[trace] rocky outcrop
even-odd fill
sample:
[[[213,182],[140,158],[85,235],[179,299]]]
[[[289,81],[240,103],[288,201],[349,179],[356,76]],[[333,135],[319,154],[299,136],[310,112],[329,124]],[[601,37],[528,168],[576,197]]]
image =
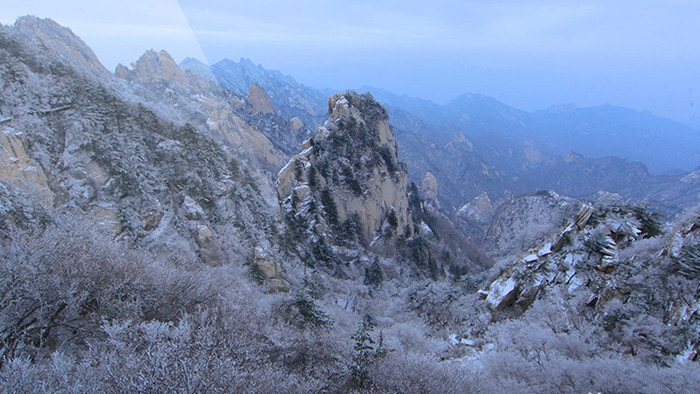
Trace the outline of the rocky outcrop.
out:
[[[4,58],[2,76],[12,82],[0,87],[0,183],[15,195],[30,196],[46,209],[52,208],[78,215],[102,232],[131,245],[169,253],[209,264],[220,264],[243,259],[261,242],[268,242],[272,256],[279,241],[273,235],[278,206],[272,185],[262,175],[261,163],[267,162],[276,172],[285,156],[273,147],[264,134],[237,115],[226,94],[216,84],[205,87],[181,71],[166,52],[148,51],[131,69],[121,66],[114,77],[104,70],[90,49],[69,31],[50,21],[30,17],[20,19],[15,26],[3,26],[0,30],[0,57]],[[280,128],[289,134],[287,124]],[[224,234],[228,242],[220,242]]]
[[[621,338],[633,352],[663,347],[663,351],[675,353],[679,361],[696,360],[700,351],[700,343],[697,336],[700,311],[700,299],[697,290],[700,277],[700,211],[692,212],[665,236],[660,231],[658,218],[640,206],[617,204],[612,205],[582,204],[578,213],[568,219],[568,224],[552,236],[544,238],[514,259],[486,288],[478,292],[495,315],[514,317],[528,310],[534,302],[556,304],[569,315],[595,322],[612,336]],[[683,338],[675,345],[659,341],[658,334],[648,334],[667,327],[672,328],[675,337]],[[651,315],[641,324],[637,317],[644,314]]]
[[[696,278],[700,278],[700,209],[696,209],[689,219],[681,223],[673,229],[663,249],[662,254],[670,257],[676,261],[681,272],[688,277]]]
[[[49,188],[48,180],[43,170],[38,162],[29,156],[25,147],[26,142],[23,133],[6,127],[0,127],[0,180],[10,183],[19,189],[34,195],[42,202],[47,205],[51,205],[53,201],[53,194]]]
[[[435,206],[439,208],[438,195],[438,183],[435,177],[431,172],[427,172],[424,177],[422,183],[422,190],[423,196],[426,202]]]
[[[265,114],[269,114],[274,112],[273,106],[268,96],[260,85],[254,83],[251,87],[247,97],[247,101],[251,106],[253,111],[258,113]]]
[[[329,119],[318,131],[315,137],[305,142],[300,153],[294,156],[278,175],[277,190],[280,203],[294,226],[304,226],[303,232],[313,237],[332,239],[342,236],[356,237],[367,242],[387,232],[400,237],[410,237],[413,233],[413,224],[408,211],[407,174],[402,164],[398,160],[396,142],[385,111],[370,95],[360,95],[351,92],[344,94],[336,94],[329,99]]]
[[[156,52],[153,50],[147,50],[132,66],[133,72],[138,79],[142,81],[156,81],[160,79],[168,80],[179,84],[189,88],[190,81],[181,69],[177,65],[170,55],[170,54],[163,50]]]
[[[297,134],[302,130],[303,130],[305,126],[303,122],[297,117],[293,117],[290,121],[290,130],[293,134]]]
[[[458,216],[459,216],[469,221],[475,222],[481,225],[488,224],[493,216],[495,211],[491,200],[486,192],[482,192],[482,193],[466,204],[461,207],[458,211]]]
[[[277,292],[281,291],[285,292],[290,290],[290,285],[282,275],[282,265],[262,246],[257,246],[254,250],[254,261],[253,263],[256,270],[261,273],[263,277],[262,279],[267,282],[271,290]]]
[[[491,308],[497,310],[508,307],[527,308],[543,289],[564,285],[570,293],[580,288],[589,303],[602,297],[611,297],[611,293],[602,294],[601,290],[610,283],[606,276],[615,272],[620,264],[619,254],[639,239],[658,235],[654,226],[655,218],[642,208],[629,206],[594,206],[584,203],[580,207],[578,213],[570,218],[568,224],[556,233],[542,238],[523,253],[495,280],[491,283],[487,291],[482,292]]]

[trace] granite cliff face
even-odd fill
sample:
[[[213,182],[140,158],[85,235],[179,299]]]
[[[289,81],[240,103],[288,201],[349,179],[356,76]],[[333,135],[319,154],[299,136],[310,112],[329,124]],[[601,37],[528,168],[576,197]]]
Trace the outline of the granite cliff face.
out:
[[[273,147],[265,135],[243,118],[247,115],[230,102],[235,99],[216,85],[183,72],[166,52],[147,51],[131,68],[119,67],[115,77],[105,71],[89,48],[68,30],[49,20],[27,17],[0,29],[0,75],[2,79],[0,109],[0,182],[5,193],[17,200],[20,195],[40,204],[49,212],[64,211],[78,212],[96,223],[102,232],[130,244],[156,251],[165,251],[215,265],[252,256],[257,246],[269,251],[264,264],[275,266],[277,238],[273,236],[279,209],[265,167],[277,172],[286,155]],[[273,279],[280,280],[278,269]]]
[[[251,105],[253,111],[263,114],[270,114],[274,112],[274,109],[269,97],[262,88],[257,84],[253,84],[250,89],[247,98],[248,103]]]
[[[280,171],[277,184],[278,197],[293,239],[301,248],[299,254],[307,263],[315,266],[320,263],[338,272],[339,262],[366,261],[381,258],[396,269],[407,269],[419,276],[429,276],[433,278],[458,277],[467,272],[479,272],[494,263],[461,235],[449,218],[437,208],[437,183],[429,177],[426,183],[427,199],[421,200],[418,185],[408,183],[408,174],[403,163],[399,162],[397,145],[385,109],[370,96],[349,92],[332,96],[329,100],[329,119],[318,130],[317,135],[304,143],[302,150]],[[341,275],[352,275],[344,271]]]
[[[408,210],[407,173],[398,159],[396,143],[385,111],[371,96],[348,93],[335,95],[329,99],[329,120],[319,128],[316,136],[304,143],[302,152],[294,156],[280,172],[277,187],[278,197],[287,215],[297,222],[306,224],[306,231],[322,237],[331,237],[354,228],[360,240],[366,244],[385,231],[389,231],[400,237],[412,237],[413,225]]]
[[[48,205],[51,205],[53,201],[53,194],[50,190],[47,177],[39,163],[28,154],[26,146],[27,142],[24,133],[15,131],[14,129],[8,127],[0,126],[0,180],[26,191],[37,196],[38,199]]]
[[[263,132],[259,123],[254,121],[254,114],[246,110],[245,95],[239,97],[220,87],[216,80],[210,79],[203,75],[181,70],[167,52],[146,51],[130,68],[121,65],[117,67],[116,75],[137,98],[141,102],[162,117],[182,123],[188,123],[198,129],[203,130],[237,157],[245,161],[254,162],[254,167],[259,167],[275,173],[288,157],[276,147],[266,133],[273,133],[278,129],[288,129],[289,125],[273,121]],[[258,118],[267,119],[264,115]],[[266,191],[272,190],[269,185]]]

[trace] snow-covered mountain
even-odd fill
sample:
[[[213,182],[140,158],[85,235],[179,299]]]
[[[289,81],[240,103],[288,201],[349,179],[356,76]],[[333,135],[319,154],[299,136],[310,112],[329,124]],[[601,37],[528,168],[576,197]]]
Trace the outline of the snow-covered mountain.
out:
[[[51,20],[23,16],[15,25],[0,28],[0,390],[10,392],[593,392],[613,389],[623,392],[681,392],[700,386],[698,359],[700,256],[700,213],[693,209],[669,223],[629,196],[648,196],[675,208],[689,206],[699,199],[697,170],[678,178],[650,176],[644,165],[619,158],[589,159],[579,155],[548,156],[533,142],[512,141],[484,154],[459,123],[448,128],[422,111],[422,100],[409,112],[381,105],[371,94],[339,93],[327,98],[289,78],[246,61],[225,61],[211,67],[189,59],[178,65],[167,52],[148,50],[137,61],[108,73],[80,38]],[[522,113],[482,96],[463,96],[454,104],[455,112],[469,111],[463,122],[494,130],[518,123]],[[608,188],[582,200],[539,187],[543,185],[581,195]],[[514,150],[491,164],[488,155],[503,154],[506,145]]]

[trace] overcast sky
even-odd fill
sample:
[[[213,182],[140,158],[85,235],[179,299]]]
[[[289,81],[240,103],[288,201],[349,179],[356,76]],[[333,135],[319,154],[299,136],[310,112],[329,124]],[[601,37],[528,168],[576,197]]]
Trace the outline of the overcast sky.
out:
[[[371,85],[444,103],[465,91],[486,94],[523,109],[541,109],[553,104],[572,103],[582,106],[608,103],[646,110],[700,127],[700,0],[519,1],[515,0],[352,1],[192,0],[126,0],[118,2],[28,1],[4,5],[0,11],[0,22],[9,23],[23,13],[52,18],[79,34],[95,51],[108,68],[135,60],[145,49],[166,49],[179,61],[189,55],[212,63],[227,57],[236,60],[243,56],[270,69],[277,69],[315,87],[341,89]]]

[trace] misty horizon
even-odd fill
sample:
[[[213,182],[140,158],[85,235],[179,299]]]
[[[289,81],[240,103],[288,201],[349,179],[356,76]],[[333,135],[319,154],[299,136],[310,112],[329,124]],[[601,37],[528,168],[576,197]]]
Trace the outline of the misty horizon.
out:
[[[693,37],[700,33],[691,16],[700,12],[700,3],[679,1],[667,2],[658,1],[579,4],[553,1],[527,5],[509,1],[495,3],[446,1],[436,5],[407,2],[358,3],[317,5],[309,2],[284,3],[272,1],[256,4],[160,0],[148,2],[125,1],[118,5],[102,4],[87,6],[72,1],[58,6],[44,0],[11,5],[0,11],[0,21],[11,24],[19,15],[30,14],[51,18],[69,27],[93,48],[101,61],[111,71],[119,63],[129,64],[148,48],[167,50],[177,62],[191,56],[211,65],[224,58],[248,58],[270,70],[277,70],[308,86],[320,89],[347,90],[369,85],[443,105],[464,92],[488,95],[516,108],[531,111],[568,103],[583,107],[610,104],[652,113],[700,129],[700,114],[695,104],[700,101],[700,77],[693,70],[699,59]]]
[[[512,0],[331,2],[125,0],[100,4],[33,0],[1,8],[0,25],[0,292],[0,392],[278,392],[287,393],[364,392],[580,392],[683,393],[700,384],[700,131],[684,124],[695,122],[698,89],[695,0],[592,2],[551,1],[523,5]]]

